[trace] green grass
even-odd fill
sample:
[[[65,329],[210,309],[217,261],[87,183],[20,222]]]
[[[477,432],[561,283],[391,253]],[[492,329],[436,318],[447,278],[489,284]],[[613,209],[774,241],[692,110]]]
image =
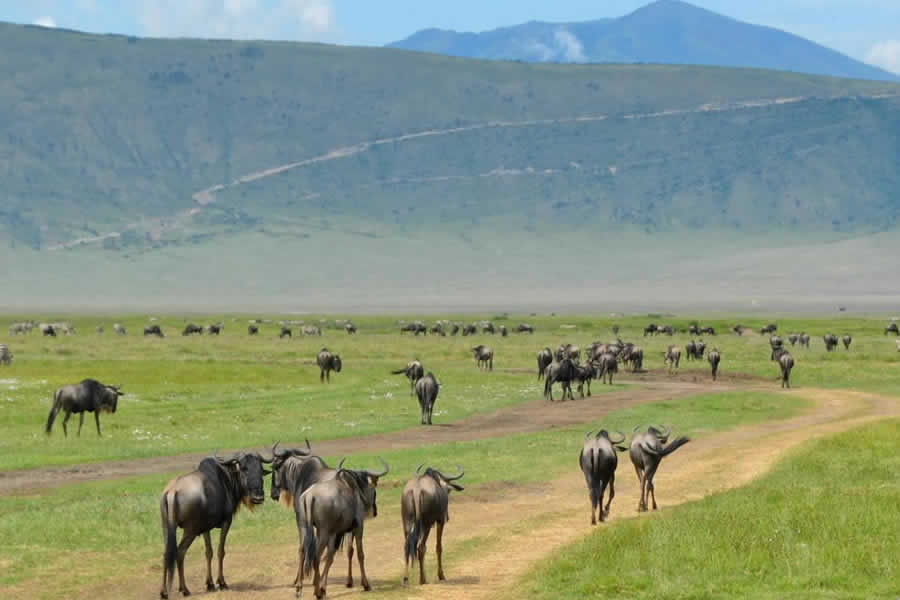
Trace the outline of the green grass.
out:
[[[5,566],[0,582],[7,585],[55,573],[76,561],[76,555],[87,553],[96,558],[79,570],[83,581],[93,581],[91,575],[110,576],[106,567],[112,560],[121,570],[156,561],[160,552],[158,503],[159,493],[172,474],[64,486],[37,494],[0,498],[0,536],[5,542],[0,549],[0,563]],[[377,453],[388,461],[393,471],[383,482],[384,490],[379,493],[379,511],[390,520],[395,514],[401,488],[389,484],[402,481],[423,461],[447,470],[460,463],[466,469],[465,484],[470,493],[477,493],[479,485],[500,483],[519,484],[544,481],[571,470],[581,446],[583,431],[601,426],[628,431],[636,424],[652,422],[671,423],[679,432],[697,436],[738,425],[786,418],[809,407],[806,400],[769,393],[738,392],[700,396],[639,406],[611,413],[602,423],[590,423],[579,427],[480,441],[439,445],[421,449]],[[250,515],[240,515],[229,542],[239,547],[276,543],[291,544],[296,536],[294,520],[271,501]],[[47,577],[48,584],[40,592],[49,596],[63,589],[72,593],[74,582]],[[354,454],[347,463],[359,467],[377,465],[375,454]],[[49,526],[44,527],[48,515],[53,515]],[[340,457],[328,457],[333,463]]]
[[[900,464],[896,449],[900,422],[894,421],[850,432],[808,445],[781,462],[772,473],[751,485],[666,511],[662,517],[615,522],[590,536],[529,575],[518,593],[532,598],[561,600],[591,597],[672,598],[896,598],[900,590],[900,534],[900,487],[896,477]]]

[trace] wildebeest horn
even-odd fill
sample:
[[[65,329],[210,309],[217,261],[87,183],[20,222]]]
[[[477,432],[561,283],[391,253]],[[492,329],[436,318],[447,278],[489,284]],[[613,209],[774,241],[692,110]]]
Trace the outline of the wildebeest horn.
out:
[[[277,446],[280,442],[277,441],[273,444],[272,449],[272,454],[271,458],[267,459],[263,456],[261,454],[260,459],[262,463],[268,464],[272,463],[275,459],[276,457],[275,450]]]
[[[373,472],[375,471],[366,470],[366,473],[370,476],[377,479],[385,475],[389,472],[389,466],[387,462],[383,458],[379,457],[379,459],[382,463],[384,467],[383,471],[379,473]]]
[[[633,428],[632,433],[636,433],[641,426],[640,423]]]
[[[343,470],[343,465],[346,459],[346,457],[345,457],[341,459],[337,468],[337,471],[339,471]]]
[[[417,468],[415,472],[416,475],[419,475],[421,470],[424,465],[424,462],[417,467]]]
[[[626,437],[625,434],[620,431],[616,430],[616,434],[617,432],[621,438],[622,439],[614,440],[610,439],[610,441],[614,444],[618,444],[624,442]]]
[[[457,480],[461,478],[465,473],[461,466],[457,464],[456,467],[457,465],[458,474],[452,477],[447,477],[442,475],[445,480],[449,482]]]
[[[586,433],[584,438],[585,440],[589,439],[594,432],[591,430]]]

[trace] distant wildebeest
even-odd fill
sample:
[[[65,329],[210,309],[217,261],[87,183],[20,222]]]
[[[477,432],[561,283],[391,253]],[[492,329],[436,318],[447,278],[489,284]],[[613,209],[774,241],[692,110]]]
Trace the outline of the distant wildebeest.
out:
[[[896,335],[900,335],[900,329],[897,322],[890,322],[884,331],[884,334],[892,333]]]
[[[203,328],[196,324],[192,323],[188,323],[185,327],[182,333],[183,336],[195,335],[196,334],[203,335]]]
[[[119,323],[114,323],[113,328],[117,335],[126,335],[127,331],[125,327]]]
[[[792,369],[794,366],[794,360],[789,352],[788,352],[783,348],[778,348],[774,350],[773,349],[772,360],[778,362],[781,372],[781,384],[782,388],[790,388],[790,377]]]
[[[558,362],[565,358],[569,358],[576,361],[579,360],[581,352],[579,347],[568,342],[567,344],[563,344],[558,347],[555,353],[555,357]]]
[[[736,324],[732,329],[732,331],[736,334],[740,336],[742,336],[745,329],[743,325],[739,324]]]
[[[344,325],[345,330],[348,335],[352,335],[357,333],[357,327],[351,322],[349,322]]]
[[[483,345],[478,345],[470,349],[477,362],[479,368],[492,371],[493,367],[493,360],[494,354],[492,349]]]
[[[420,334],[427,335],[427,328],[424,322],[418,321],[406,324],[401,327],[401,334],[405,332],[412,332],[417,336]]]
[[[499,329],[500,333],[502,337],[508,337],[508,330],[506,326],[505,325],[501,325]]]
[[[702,340],[697,340],[695,343],[695,358],[701,361],[704,357],[706,349],[706,343]]]
[[[100,335],[104,334],[105,330],[104,326],[100,325],[101,326],[97,326],[95,331],[96,331],[97,334]]]
[[[282,339],[285,337],[291,338],[292,336],[292,329],[286,326],[281,326],[280,332],[279,334],[279,338]]]
[[[700,328],[700,334],[704,335],[708,335],[715,336],[716,334],[715,330],[712,326],[707,326],[705,327]]]
[[[699,335],[700,331],[699,325],[695,324],[691,323],[693,324],[690,324],[687,331],[689,335],[695,336]]]
[[[693,360],[696,358],[700,358],[696,354],[696,341],[692,340],[685,344],[685,352],[687,360]]]
[[[644,328],[643,334],[644,336],[651,335],[651,336],[659,334],[659,327],[655,324],[651,323]]]
[[[574,380],[577,384],[578,393],[581,398],[585,398],[584,388],[586,384],[587,388],[587,397],[591,396],[591,381],[596,378],[598,374],[598,370],[595,364],[590,362],[583,365],[581,365],[576,362],[575,367],[575,376]]]
[[[11,324],[8,328],[9,334],[12,335],[25,334],[30,332],[30,328],[26,322],[22,322]]]
[[[799,337],[799,342],[801,347],[810,348],[810,335],[804,332],[802,332]]]
[[[634,373],[642,370],[642,365],[644,353],[641,347],[631,345],[624,348],[620,356],[624,364],[629,365]]]
[[[831,334],[827,334],[823,336],[823,340],[825,344],[827,352],[831,352],[836,348],[838,344],[838,339],[836,335]]]
[[[791,345],[791,346],[795,346],[795,344],[799,341],[800,335],[796,333],[795,333],[788,335],[788,339]]]
[[[663,326],[658,328],[658,333],[663,334],[670,336],[674,335],[674,330],[673,326],[669,325],[665,325]]]
[[[616,356],[612,353],[602,354],[597,363],[597,370],[602,383],[613,384],[613,376],[618,370],[618,364]]]
[[[164,338],[165,337],[159,325],[155,324],[149,326],[145,326],[143,330],[143,334],[145,337],[150,336],[156,336],[160,338]]]
[[[253,336],[258,335],[259,331],[259,330],[258,326],[254,324],[250,324],[249,326],[248,324],[248,335]]]
[[[562,398],[563,402],[567,397],[574,401],[574,396],[571,387],[571,382],[576,378],[576,363],[571,359],[565,357],[562,361],[552,363],[545,369],[544,397],[553,402],[552,389],[553,384],[558,382],[562,385],[563,394]]]
[[[662,459],[690,441],[687,437],[682,436],[665,446],[670,433],[669,429],[662,431],[650,425],[647,432],[639,433],[633,435],[630,447],[630,457],[638,478],[641,490],[638,512],[648,511],[647,500],[652,498],[652,509],[656,511],[658,507],[655,497],[655,488],[653,479]]]
[[[717,378],[719,364],[721,359],[721,355],[718,349],[713,347],[708,354],[707,359],[711,367],[712,378],[714,382]]]
[[[420,378],[415,384],[416,395],[421,408],[421,424],[426,425],[432,425],[432,416],[435,402],[439,392],[440,384],[431,371],[424,376]]]
[[[518,333],[526,333],[533,334],[535,330],[533,326],[525,323],[522,323],[517,326],[515,331]]]
[[[609,433],[602,429],[594,435],[589,431],[585,436],[583,447],[579,456],[579,464],[584,475],[589,492],[592,510],[591,524],[596,525],[598,508],[600,523],[608,518],[612,500],[615,496],[615,475],[618,459],[616,451],[624,452],[628,449],[620,445],[625,439],[625,435],[619,432],[620,439],[614,440],[609,437]],[[603,508],[603,497],[608,486],[609,491],[607,505]]]
[[[550,348],[546,347],[537,353],[538,379],[540,381],[543,377],[546,369],[553,361],[553,354]]]
[[[4,364],[8,366],[12,365],[13,355],[6,344],[0,344],[0,365]]]
[[[775,334],[777,331],[777,324],[771,323],[759,329],[759,334]]]
[[[430,333],[436,335],[443,337],[447,335],[441,323],[437,321],[430,329]]]
[[[224,325],[221,323],[214,324],[209,324],[203,328],[203,332],[208,335],[220,335],[221,331],[224,329]]]
[[[849,335],[844,335],[842,338],[842,342],[845,348],[845,350],[849,350],[849,348],[852,342],[852,337]]]
[[[452,326],[451,331],[451,336],[456,336],[460,331],[460,325],[456,323],[455,322]]]
[[[371,589],[366,572],[362,539],[365,518],[377,516],[376,491],[378,479],[388,473],[388,466],[380,474],[367,471],[353,471],[342,468],[342,460],[334,479],[317,483],[304,492],[300,498],[299,506],[295,504],[298,529],[302,540],[300,554],[302,569],[297,586],[297,597],[301,596],[304,576],[313,575],[313,587],[317,598],[323,598],[326,594],[328,574],[336,552],[346,536],[353,536],[347,543],[356,543],[362,587],[367,591]],[[326,550],[325,564],[320,573],[320,558]]]
[[[464,336],[477,335],[477,326],[473,324],[466,324],[463,326],[462,335]]]
[[[322,334],[321,330],[318,326],[312,325],[304,325],[301,330],[301,331],[304,336],[321,336]]]
[[[422,363],[417,358],[415,360],[408,362],[405,368],[400,369],[390,372],[393,374],[404,374],[409,379],[410,385],[410,396],[414,395],[415,386],[416,382],[424,376],[424,368]]]
[[[482,325],[482,334],[488,334],[493,335],[497,332],[494,324],[490,322],[484,322]]]
[[[405,562],[403,585],[408,585],[409,565],[419,562],[419,582],[421,586],[426,583],[424,563],[427,542],[431,528],[436,525],[436,548],[439,580],[445,580],[442,564],[442,536],[444,527],[449,520],[449,498],[451,490],[462,491],[464,486],[453,483],[464,475],[463,469],[457,465],[458,474],[449,478],[438,470],[428,467],[420,474],[423,465],[420,465],[415,474],[406,484],[401,497],[401,515],[405,544],[404,556]]]
[[[62,424],[65,436],[67,437],[67,423],[72,413],[79,414],[79,425],[77,435],[79,435],[83,424],[85,412],[93,412],[98,436],[102,436],[99,417],[101,411],[116,413],[118,397],[124,395],[119,386],[105,385],[93,379],[86,379],[77,384],[67,385],[59,388],[55,391],[53,404],[49,413],[44,433],[50,435],[56,415],[62,410],[65,414]]]
[[[678,370],[681,356],[681,347],[669,345],[664,355],[664,365],[668,366],[669,374],[675,369]]]
[[[268,473],[262,465],[273,462],[255,453],[233,455],[229,460],[216,457],[203,459],[195,471],[172,480],[166,485],[160,500],[161,521],[165,537],[165,548],[163,562],[163,577],[160,597],[166,599],[170,595],[176,564],[178,569],[179,591],[186,596],[190,594],[184,578],[184,561],[186,553],[197,536],[202,535],[205,541],[207,570],[206,591],[215,591],[212,575],[213,552],[210,531],[217,528],[221,529],[218,552],[218,576],[216,583],[221,591],[228,588],[223,572],[226,539],[235,515],[242,504],[251,509],[265,501],[263,476]],[[179,527],[183,529],[181,543],[177,543],[176,535]]]
[[[75,327],[67,322],[55,322],[50,324],[53,327],[57,334],[61,333],[65,335],[73,335],[75,332]]]
[[[42,335],[46,337],[57,337],[56,329],[50,324],[42,323],[39,325],[39,329]]]
[[[342,362],[340,357],[338,354],[332,353],[326,348],[322,348],[317,356],[317,364],[320,369],[320,382],[330,381],[330,372],[333,371],[340,373],[342,369]]]

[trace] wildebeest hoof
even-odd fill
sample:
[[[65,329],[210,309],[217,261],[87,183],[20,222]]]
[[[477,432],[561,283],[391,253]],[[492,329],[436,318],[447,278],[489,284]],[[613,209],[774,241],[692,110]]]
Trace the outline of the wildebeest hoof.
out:
[[[219,590],[227,590],[229,589],[227,584],[224,579],[218,580],[218,584]]]
[[[326,591],[325,589],[321,589],[316,591],[315,596],[320,600],[326,596]]]
[[[438,575],[438,579],[441,581],[445,581],[446,579],[446,578],[443,572],[439,572]]]
[[[206,582],[206,590],[209,592],[215,591],[216,587],[211,580]]]
[[[347,579],[346,586],[348,588],[353,588],[354,584],[353,580],[350,578]]]
[[[167,592],[161,590],[160,595],[161,600],[168,600],[168,596]]]
[[[371,591],[371,586],[367,581],[362,584],[364,591]]]
[[[181,592],[183,596],[187,597],[191,595],[191,592],[186,588],[185,588],[181,590]]]

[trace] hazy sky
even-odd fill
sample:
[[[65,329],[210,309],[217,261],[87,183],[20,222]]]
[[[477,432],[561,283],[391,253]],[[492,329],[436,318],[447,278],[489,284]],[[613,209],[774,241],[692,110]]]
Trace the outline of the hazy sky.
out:
[[[380,45],[403,38],[417,30],[430,27],[477,31],[534,20],[573,21],[620,16],[646,4],[647,0],[415,0],[29,0],[0,0],[0,20],[58,26],[94,32],[108,32],[150,36],[182,36],[311,40],[360,45]],[[738,19],[783,29],[836,49],[854,57],[900,73],[900,0],[695,0],[695,4]]]

